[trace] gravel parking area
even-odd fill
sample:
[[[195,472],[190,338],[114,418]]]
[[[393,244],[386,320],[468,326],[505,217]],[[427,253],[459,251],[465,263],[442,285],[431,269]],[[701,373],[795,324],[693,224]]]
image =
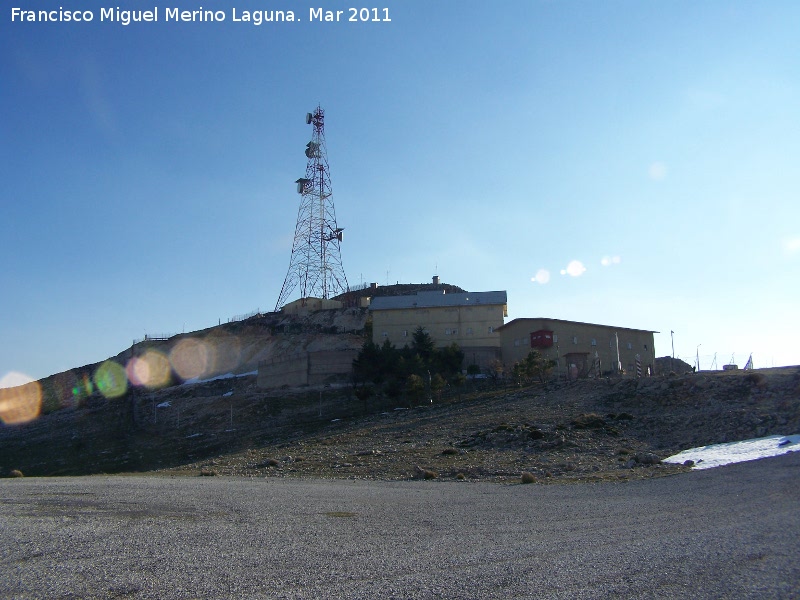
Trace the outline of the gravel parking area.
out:
[[[393,482],[217,477],[96,477],[1,480],[0,595],[5,598],[576,598],[800,598],[800,522],[796,485],[800,471],[800,452],[776,458],[649,480],[559,486],[432,481]]]

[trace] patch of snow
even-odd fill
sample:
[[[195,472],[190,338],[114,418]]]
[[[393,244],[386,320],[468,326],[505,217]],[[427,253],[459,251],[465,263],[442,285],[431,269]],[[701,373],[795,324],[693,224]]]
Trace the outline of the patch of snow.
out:
[[[171,401],[166,401],[156,405],[156,408],[167,408],[171,406]]]
[[[706,469],[725,465],[781,455],[793,451],[800,451],[800,434],[786,436],[777,435],[743,441],[705,446],[686,450],[663,460],[663,462],[682,464],[688,460],[694,461],[693,469]]]
[[[230,391],[225,393],[221,396],[225,397],[229,397],[233,395],[233,391]]]
[[[186,436],[186,439],[194,438],[198,437],[202,435],[202,433],[197,433],[193,434]]]

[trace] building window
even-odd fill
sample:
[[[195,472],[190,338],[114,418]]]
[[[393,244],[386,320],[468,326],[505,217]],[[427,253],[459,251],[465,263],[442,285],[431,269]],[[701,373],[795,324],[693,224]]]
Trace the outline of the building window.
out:
[[[473,333],[473,331],[471,327],[468,327],[467,330],[467,335],[472,335]]]
[[[521,344],[520,343],[519,339],[515,339],[514,342],[514,346],[518,346],[517,347]]]
[[[451,330],[448,328],[446,328],[445,331],[445,335],[449,335],[451,334]]]
[[[627,345],[627,349],[630,350],[632,349],[632,343],[628,342]]]
[[[408,332],[409,331],[405,330],[403,332],[403,337],[408,337]]]
[[[648,344],[644,344],[643,346],[645,351],[647,351],[648,350],[647,345]]]
[[[553,336],[553,342],[556,343],[558,342],[558,337],[555,333]]]
[[[573,344],[577,344],[578,342],[578,338],[577,336],[573,336]]]
[[[591,341],[591,346],[597,346],[597,342],[596,339],[592,338]]]
[[[388,338],[388,332],[384,331],[383,333],[382,331],[382,337],[387,338]]]
[[[493,328],[494,327],[490,326],[488,328],[488,333],[493,333]]]
[[[459,329],[455,328],[452,331],[453,336],[458,334],[458,330]]]

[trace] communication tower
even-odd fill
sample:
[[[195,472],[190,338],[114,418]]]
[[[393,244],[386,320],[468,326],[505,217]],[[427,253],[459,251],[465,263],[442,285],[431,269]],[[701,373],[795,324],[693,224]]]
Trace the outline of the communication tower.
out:
[[[299,284],[300,298],[304,301],[311,297],[327,299],[349,290],[340,255],[340,244],[343,239],[343,229],[337,226],[331,186],[324,131],[324,112],[319,105],[313,112],[306,115],[306,124],[313,126],[312,140],[306,145],[305,152],[307,163],[305,176],[296,181],[297,192],[301,197],[289,268],[275,308],[276,313]]]

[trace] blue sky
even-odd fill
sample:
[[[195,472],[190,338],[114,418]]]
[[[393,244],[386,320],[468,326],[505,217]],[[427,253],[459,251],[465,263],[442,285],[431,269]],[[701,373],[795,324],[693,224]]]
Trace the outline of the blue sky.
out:
[[[9,6],[0,13],[0,168],[3,217],[0,221],[0,379],[13,372],[37,378],[113,356],[145,334],[199,330],[235,315],[274,307],[288,267],[298,204],[294,181],[305,172],[304,146],[312,134],[303,117],[319,103],[325,109],[328,153],[338,223],[346,230],[341,256],[349,282],[428,282],[433,274],[471,291],[508,290],[509,317],[549,317],[656,330],[657,355],[671,354],[670,330],[675,332],[675,353],[690,362],[699,351],[702,369],[753,356],[757,367],[800,363],[800,320],[796,316],[800,287],[800,41],[800,5],[794,2],[480,1],[383,0],[391,23],[308,23],[308,6],[346,10],[341,1],[208,2],[205,6],[227,12],[222,23],[164,23],[165,7],[197,8],[201,3],[124,0],[112,5],[135,10],[160,6],[162,22],[128,25],[98,21],[101,3],[18,0],[17,7],[93,10],[92,23],[12,23]],[[255,25],[231,22],[231,9],[293,9],[302,22]]]

